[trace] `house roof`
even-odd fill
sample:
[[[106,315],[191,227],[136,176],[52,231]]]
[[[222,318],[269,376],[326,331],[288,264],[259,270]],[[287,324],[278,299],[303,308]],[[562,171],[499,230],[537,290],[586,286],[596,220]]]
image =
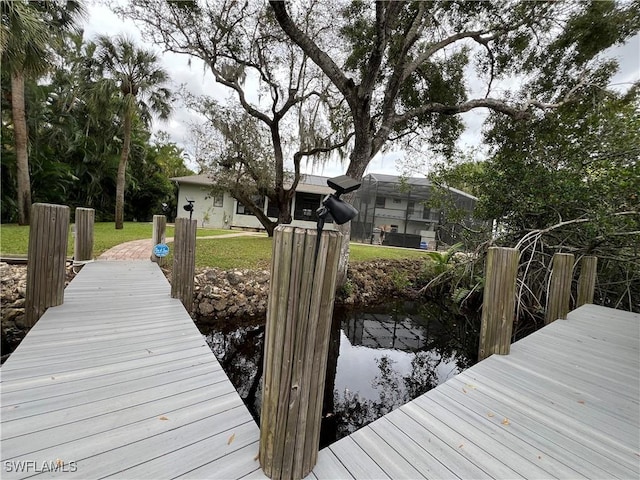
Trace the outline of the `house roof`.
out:
[[[329,178],[315,175],[303,174],[295,191],[307,193],[328,194],[334,191],[327,185],[326,180]],[[179,177],[173,177],[169,179],[178,183],[205,186],[212,186],[214,183],[214,178],[209,174],[198,174],[200,175],[195,175]],[[284,186],[290,186],[291,182],[286,182]]]
[[[302,174],[298,185],[296,191],[305,193],[328,194],[333,191],[326,183],[328,177],[306,174]],[[433,184],[425,177],[403,177],[384,174],[372,173],[365,176],[363,180],[368,178],[374,182],[393,184],[394,188],[403,181],[410,185],[418,187],[427,187]],[[201,174],[188,176],[170,178],[170,180],[180,183],[204,186],[213,186],[214,180],[210,174]],[[449,188],[450,191],[454,192],[466,197],[477,200],[477,198],[467,193],[453,188]],[[286,186],[291,185],[288,181]]]
[[[173,177],[169,179],[178,183],[191,184],[196,185],[209,186],[213,185],[213,178],[208,174],[200,174],[196,175],[177,177]]]
[[[375,182],[397,185],[403,182],[409,185],[419,187],[428,187],[434,185],[425,177],[403,177],[384,174],[372,173],[364,176],[363,180],[369,178]],[[478,200],[478,198],[466,192],[450,187],[447,188],[450,191],[474,200]]]

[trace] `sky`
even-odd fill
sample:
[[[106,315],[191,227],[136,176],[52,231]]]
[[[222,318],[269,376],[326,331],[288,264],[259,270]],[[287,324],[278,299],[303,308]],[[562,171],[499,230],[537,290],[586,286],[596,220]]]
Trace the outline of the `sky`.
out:
[[[130,20],[120,18],[99,0],[89,1],[87,18],[85,24],[85,39],[89,40],[100,34],[112,36],[124,34],[136,41],[139,46],[147,48],[156,52],[172,80],[170,87],[177,91],[180,85],[185,84],[190,92],[196,95],[207,94],[222,100],[228,96],[228,90],[215,83],[211,75],[200,60],[186,56],[162,51],[160,46],[151,45],[146,42],[136,24]],[[612,80],[613,87],[625,91],[630,83],[640,80],[640,35],[636,35],[624,45],[610,49],[606,54],[619,60],[620,70]],[[190,136],[190,124],[203,121],[198,114],[176,103],[173,114],[167,122],[155,121],[153,127],[154,131],[162,130],[168,133],[171,140],[192,157],[194,148]],[[481,137],[482,125],[487,115],[487,109],[475,109],[460,116],[467,127],[457,143],[465,151],[474,148],[482,152]],[[412,154],[400,150],[377,155],[370,163],[366,173],[379,173],[397,175],[404,173],[402,159]],[[303,164],[302,169],[303,173],[331,176],[345,174],[347,163],[342,164],[337,161],[330,161],[326,165],[315,167]],[[419,169],[422,174],[429,173],[429,164]],[[186,158],[189,167],[196,170],[196,166]]]

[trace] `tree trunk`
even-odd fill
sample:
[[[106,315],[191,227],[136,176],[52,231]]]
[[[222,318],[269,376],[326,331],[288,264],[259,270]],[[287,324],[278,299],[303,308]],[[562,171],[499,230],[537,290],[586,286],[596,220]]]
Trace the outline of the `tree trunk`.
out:
[[[287,191],[283,189],[277,193],[278,197],[278,204],[279,214],[277,224],[290,224],[292,221],[291,203],[293,195],[293,191]]]
[[[14,70],[11,75],[12,97],[12,112],[14,128],[14,135],[16,155],[17,177],[17,187],[18,223],[21,225],[28,225],[30,221],[31,198],[31,194],[28,153],[28,138],[25,109],[24,87],[25,83],[24,72],[21,70]]]
[[[338,267],[338,274],[336,284],[337,289],[341,287],[346,283],[350,249],[349,247],[351,226],[351,222],[348,222],[340,226],[336,226],[337,230],[343,235],[340,255]],[[370,149],[367,149],[368,145],[356,145],[350,157],[350,163],[346,175],[359,181],[362,177],[371,157],[369,154]],[[352,204],[356,192],[351,192],[340,197],[346,202]]]
[[[115,229],[123,229],[124,215],[124,196],[126,180],[126,170],[130,147],[132,124],[132,112],[126,112],[124,120],[124,138],[122,151],[117,174],[116,196],[115,219]]]
[[[274,233],[274,230],[278,223],[270,220],[270,219],[264,211],[264,205],[260,206],[255,204],[252,198],[246,196],[239,192],[232,192],[232,196],[244,205],[258,220],[262,224],[266,231],[269,237],[272,237]]]

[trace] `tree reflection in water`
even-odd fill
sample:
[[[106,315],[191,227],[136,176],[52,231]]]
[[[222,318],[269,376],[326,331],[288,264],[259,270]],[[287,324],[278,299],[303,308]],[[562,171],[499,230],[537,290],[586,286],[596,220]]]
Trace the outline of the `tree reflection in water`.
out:
[[[477,322],[456,315],[436,304],[421,305],[397,302],[380,307],[357,311],[337,309],[334,313],[334,323],[331,334],[324,400],[321,446],[325,446],[349,434],[427,391],[475,363],[478,337]],[[264,352],[264,318],[231,326],[228,322],[200,327],[214,353],[255,419],[259,422]]]

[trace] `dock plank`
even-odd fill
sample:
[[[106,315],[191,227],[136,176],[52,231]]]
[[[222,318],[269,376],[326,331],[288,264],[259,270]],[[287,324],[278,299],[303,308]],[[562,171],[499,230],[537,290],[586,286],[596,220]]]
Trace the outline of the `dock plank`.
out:
[[[350,479],[354,478],[348,469],[343,465],[330,448],[325,448],[318,453],[318,462],[314,468],[312,473],[319,480],[344,479]]]
[[[496,433],[496,437],[504,438],[504,442],[510,442],[510,436],[504,437],[506,431],[507,435],[516,434],[525,442],[540,450],[543,461],[551,456],[579,474],[559,475],[563,470],[554,471],[561,478],[606,478],[613,471],[620,468],[617,462],[599,451],[595,451],[583,443],[584,439],[574,437],[570,431],[550,421],[544,413],[540,414],[526,405],[522,405],[505,395],[492,396],[490,390],[475,391],[470,395],[462,391],[466,385],[463,380],[457,379],[443,385],[438,392],[450,398],[448,405],[455,403],[468,409],[477,417],[485,416],[500,427],[500,431]],[[501,424],[506,418],[508,425]]]
[[[354,440],[351,436],[347,436],[328,447],[349,472],[352,477],[359,478],[384,479],[393,478],[381,468],[379,464],[368,455]]]
[[[427,478],[446,479],[456,479],[461,478],[456,475],[435,457],[432,454],[428,449],[428,444],[422,444],[384,417],[364,428],[370,429],[378,434],[390,448],[397,452]]]
[[[363,451],[377,460],[379,466],[390,478],[397,479],[412,479],[427,478],[403,457],[393,449],[389,448],[385,441],[372,429],[362,428],[350,436]]]

